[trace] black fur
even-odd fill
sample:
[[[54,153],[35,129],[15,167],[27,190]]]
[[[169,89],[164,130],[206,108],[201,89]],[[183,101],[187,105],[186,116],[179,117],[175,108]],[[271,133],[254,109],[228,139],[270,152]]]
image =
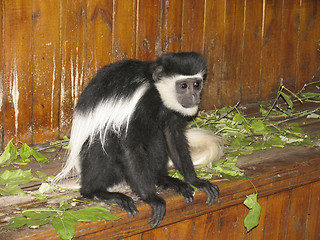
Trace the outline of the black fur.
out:
[[[146,62],[134,60],[127,60],[103,67],[92,80],[82,94],[76,107],[78,113],[87,113],[103,100],[116,97],[120,99],[131,95],[143,84],[148,83],[150,86],[139,102],[127,129],[118,134],[111,131],[107,133],[105,146],[102,146],[98,133],[91,145],[87,140],[80,153],[81,171],[81,194],[85,197],[90,198],[97,197],[103,200],[116,202],[123,210],[127,211],[128,216],[136,215],[138,211],[133,200],[124,194],[107,192],[108,188],[124,180],[129,184],[131,188],[140,198],[151,206],[153,210],[153,216],[149,221],[152,227],[158,226],[165,215],[165,201],[156,194],[156,186],[161,186],[165,188],[171,188],[183,195],[187,204],[193,200],[193,191],[189,183],[206,192],[208,196],[207,205],[211,205],[217,200],[219,192],[218,187],[205,180],[197,179],[190,156],[188,144],[184,133],[186,128],[186,120],[182,115],[167,108],[163,103],[160,95],[154,83],[160,79],[153,79],[153,73],[160,66],[163,70],[160,75],[168,76],[176,74],[187,75],[193,75],[206,69],[206,62],[201,56],[195,53],[182,53],[178,54],[168,54],[164,55],[154,62]],[[175,166],[183,175],[186,182],[169,177],[167,169],[168,153]]]

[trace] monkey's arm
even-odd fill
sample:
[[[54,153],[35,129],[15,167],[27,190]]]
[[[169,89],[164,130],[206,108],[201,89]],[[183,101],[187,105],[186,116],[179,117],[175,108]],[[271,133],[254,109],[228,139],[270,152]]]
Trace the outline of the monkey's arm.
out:
[[[185,181],[191,184],[204,192],[209,196],[205,204],[209,205],[213,204],[217,199],[219,195],[219,190],[217,186],[213,184],[208,181],[197,178],[192,161],[190,156],[188,143],[184,133],[185,128],[185,124],[184,119],[180,119],[179,117],[171,118],[166,125],[165,134],[167,142],[169,154],[176,168],[181,172],[185,179]]]

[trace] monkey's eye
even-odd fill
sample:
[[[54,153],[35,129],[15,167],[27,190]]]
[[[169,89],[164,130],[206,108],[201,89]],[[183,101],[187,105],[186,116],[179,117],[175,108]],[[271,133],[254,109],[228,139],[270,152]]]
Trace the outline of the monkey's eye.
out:
[[[193,85],[195,88],[199,88],[201,85],[199,81],[197,81],[193,83]]]
[[[186,89],[188,87],[187,83],[181,83],[180,87],[183,89]]]

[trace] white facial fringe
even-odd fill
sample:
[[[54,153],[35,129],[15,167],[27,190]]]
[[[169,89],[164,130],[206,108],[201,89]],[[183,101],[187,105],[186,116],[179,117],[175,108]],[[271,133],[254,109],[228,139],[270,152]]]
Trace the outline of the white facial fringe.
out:
[[[196,78],[203,79],[203,72],[201,72],[194,75],[187,76],[185,75],[177,75],[166,78],[162,78],[162,79],[155,83],[155,85],[160,95],[163,102],[166,107],[181,114],[185,116],[192,116],[196,114],[198,110],[198,106],[197,106],[190,108],[185,108],[178,102],[176,94],[176,81],[179,80],[190,78]]]

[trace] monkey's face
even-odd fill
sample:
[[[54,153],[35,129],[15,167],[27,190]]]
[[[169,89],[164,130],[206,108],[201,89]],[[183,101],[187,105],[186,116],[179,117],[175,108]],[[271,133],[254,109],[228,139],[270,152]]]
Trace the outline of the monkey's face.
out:
[[[188,78],[184,79],[178,80],[177,79],[175,87],[177,99],[181,106],[185,108],[192,108],[198,106],[200,102],[200,97],[203,86],[203,82],[202,78]]]

